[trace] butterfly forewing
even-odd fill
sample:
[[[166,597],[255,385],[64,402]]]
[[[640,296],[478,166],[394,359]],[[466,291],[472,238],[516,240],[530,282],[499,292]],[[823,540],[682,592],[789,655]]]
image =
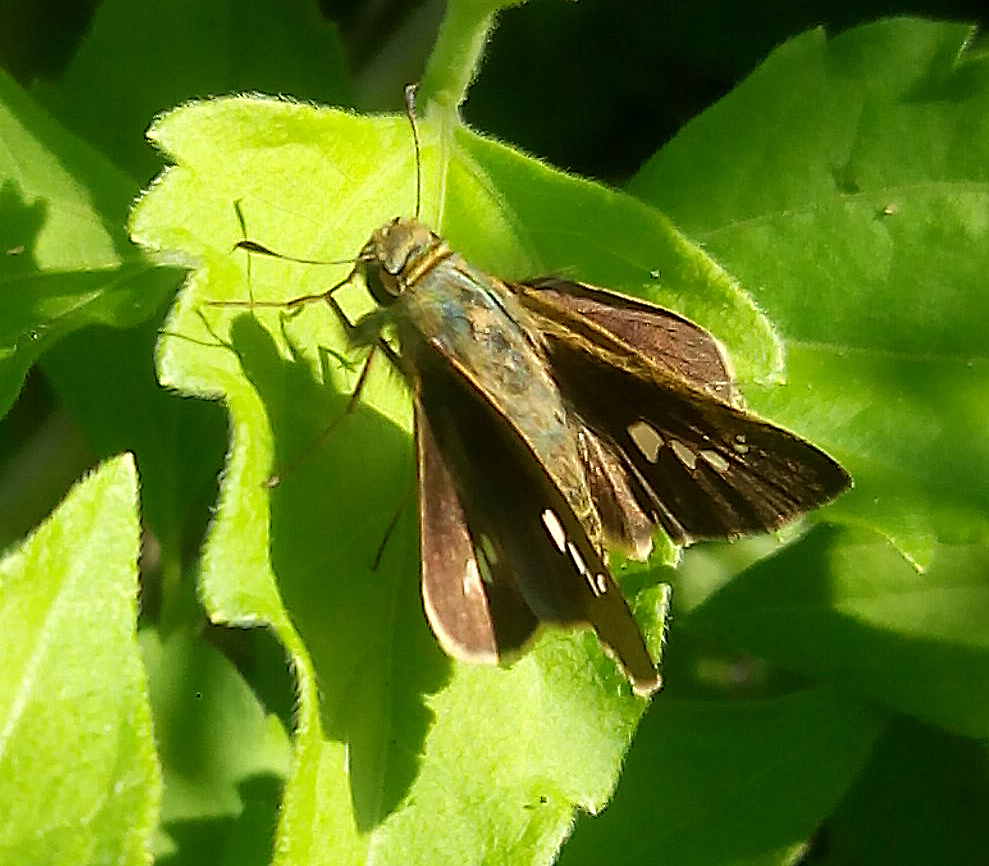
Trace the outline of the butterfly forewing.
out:
[[[430,343],[414,348],[419,378],[415,386],[421,411],[420,466],[426,473],[420,494],[425,498],[438,488],[435,477],[445,472],[458,497],[475,564],[467,564],[467,583],[475,586],[473,571],[478,571],[500,657],[521,648],[536,621],[565,626],[591,624],[601,641],[619,660],[637,692],[645,694],[658,688],[659,678],[634,620],[600,553],[566,499],[513,424],[462,371]],[[456,600],[427,601],[427,611],[437,633],[448,633],[473,617],[464,615],[459,601],[464,580],[463,551],[452,558],[433,547],[444,544],[444,534],[432,531],[438,504],[426,501],[421,504],[424,576],[424,596]],[[519,609],[519,599],[525,603],[524,616]]]

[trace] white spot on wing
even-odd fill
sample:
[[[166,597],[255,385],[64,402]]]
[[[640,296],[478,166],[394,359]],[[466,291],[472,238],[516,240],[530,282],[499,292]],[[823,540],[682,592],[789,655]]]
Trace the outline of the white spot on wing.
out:
[[[627,427],[627,432],[636,446],[649,463],[657,463],[660,449],[664,446],[664,440],[654,428],[644,421],[641,420]]]
[[[567,549],[579,572],[579,573],[589,578],[589,572],[579,552],[571,542],[567,542]]]
[[[477,596],[483,594],[483,588],[481,576],[478,570],[477,562],[471,558],[466,564],[465,571],[462,580],[464,596]]]
[[[578,571],[584,578],[593,594],[597,596],[601,595],[603,591],[599,588],[603,580],[603,576],[591,574],[578,550],[571,542],[567,542],[567,549]]]
[[[567,539],[565,531],[556,514],[550,509],[546,509],[542,514],[543,521],[550,536],[561,552],[568,553],[579,574],[584,578],[593,593],[597,596],[602,595],[607,590],[606,579],[603,574],[593,575],[590,571],[576,546]]]
[[[748,453],[749,449],[749,445],[748,445],[744,434],[737,434],[734,438],[733,447],[736,452],[743,455]]]
[[[703,449],[699,452],[701,458],[710,466],[718,472],[723,473],[727,471],[729,467],[728,461],[720,454],[714,451],[707,449]]]
[[[688,446],[677,440],[671,440],[670,445],[675,455],[685,467],[691,470],[696,469],[697,456]]]
[[[545,509],[541,516],[544,524],[551,538],[562,554],[566,549],[566,533],[555,512],[551,509]]]

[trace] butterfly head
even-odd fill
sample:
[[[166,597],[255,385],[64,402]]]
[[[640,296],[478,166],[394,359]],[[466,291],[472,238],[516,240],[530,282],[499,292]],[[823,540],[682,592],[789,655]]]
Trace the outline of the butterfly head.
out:
[[[407,288],[411,285],[422,271],[421,266],[443,242],[427,227],[414,218],[397,217],[375,231],[362,250],[358,260],[358,268],[374,301],[383,306],[389,305]]]

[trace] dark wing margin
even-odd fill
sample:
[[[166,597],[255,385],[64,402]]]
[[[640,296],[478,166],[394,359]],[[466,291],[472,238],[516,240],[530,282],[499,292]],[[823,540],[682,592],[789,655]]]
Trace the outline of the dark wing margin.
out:
[[[592,478],[618,466],[622,476],[617,486],[625,493],[615,498],[623,520],[604,525],[612,541],[628,545],[628,526],[634,539],[643,514],[662,527],[677,544],[699,538],[727,538],[775,529],[804,512],[827,502],[850,485],[850,477],[838,463],[814,445],[781,428],[761,420],[696,384],[702,365],[685,377],[675,364],[656,357],[688,357],[688,350],[657,353],[655,345],[680,333],[692,344],[698,345],[690,331],[669,330],[660,316],[631,330],[622,330],[621,319],[603,310],[614,296],[582,285],[579,302],[564,298],[559,281],[552,291],[512,286],[526,307],[537,319],[545,340],[550,363],[565,399],[598,440],[603,459],[591,454],[587,470]],[[710,347],[700,351],[706,365],[717,372]],[[592,301],[600,306],[591,318],[585,310]]]
[[[618,660],[637,694],[649,695],[659,687],[660,679],[637,624],[603,560],[565,498],[514,427],[437,348],[424,342],[408,349],[415,353],[415,391],[420,478],[420,519],[422,538],[422,586],[427,616],[442,645],[455,657],[474,661],[504,656],[522,648],[539,621],[567,627],[583,624],[593,627],[603,647]]]

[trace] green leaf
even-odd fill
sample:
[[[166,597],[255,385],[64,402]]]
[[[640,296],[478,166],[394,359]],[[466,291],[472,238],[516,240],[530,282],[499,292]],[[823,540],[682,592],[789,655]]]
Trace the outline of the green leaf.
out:
[[[93,326],[70,334],[46,352],[39,364],[86,438],[89,448],[101,457],[128,449],[134,454],[141,477],[142,521],[156,541],[158,576],[150,564],[145,574],[145,597],[155,598],[155,578],[161,577],[162,619],[171,627],[173,615],[190,611],[194,576],[180,577],[184,564],[194,556],[202,540],[203,526],[216,494],[216,477],[221,468],[226,442],[226,419],[222,407],[207,402],[186,400],[162,388],[156,380],[152,350],[161,327],[164,309],[133,328],[121,329]]]
[[[882,717],[829,685],[771,700],[732,703],[691,701],[665,694],[651,706],[628,756],[628,764],[612,804],[599,819],[582,819],[559,862],[564,866],[591,863],[634,864],[653,861],[658,852],[668,852],[670,861],[680,865],[720,863],[792,862],[774,853],[799,850],[827,812],[834,808],[861,769],[883,727]]]
[[[296,768],[286,790],[280,851],[357,863],[369,846],[407,863],[412,840],[423,862],[464,862],[480,845],[494,859],[523,862],[551,856],[569,830],[574,805],[597,811],[607,800],[641,707],[591,635],[549,634],[527,658],[505,671],[453,665],[439,652],[424,623],[416,587],[418,567],[412,515],[407,510],[390,539],[379,571],[370,571],[374,554],[412,479],[407,395],[393,372],[373,368],[363,404],[320,446],[311,444],[343,410],[357,373],[337,359],[348,350],[331,315],[316,305],[291,318],[273,310],[233,311],[208,306],[211,300],[283,299],[319,291],[346,274],[350,266],[315,267],[253,256],[248,283],[245,253],[232,250],[241,233],[233,203],[239,200],[251,237],[292,256],[351,259],[374,227],[411,208],[414,171],[408,123],[402,118],[366,118],[279,101],[235,98],[186,106],[158,122],[151,135],[177,163],[140,203],[131,222],[135,238],[155,249],[181,250],[199,265],[166,325],[158,356],[161,381],[190,393],[223,397],[232,414],[234,437],[216,516],[202,562],[202,597],[215,622],[271,622],[297,662],[301,692]],[[617,193],[568,177],[429,114],[423,124],[424,201],[432,222],[474,262],[506,277],[565,269],[585,278],[661,297],[703,322],[730,310],[739,328],[726,337],[749,376],[769,379],[776,372],[776,343],[766,322],[730,279],[656,213]],[[641,610],[658,652],[664,593],[657,589],[642,596]],[[306,459],[271,495],[260,486],[273,467],[285,467],[302,454]],[[357,286],[338,293],[353,318],[371,306]],[[659,291],[648,273],[659,261],[665,265]],[[318,679],[321,703],[310,703]]]
[[[0,696],[0,861],[20,864],[147,863],[160,799],[159,769],[155,759],[144,670],[136,640],[138,526],[136,477],[131,457],[124,455],[109,462],[76,486],[53,516],[0,562],[0,652],[4,660]]]
[[[967,49],[970,27],[898,18],[857,28],[829,40],[817,29],[783,45],[735,91],[691,123],[644,167],[628,189],[666,212],[733,272],[778,326],[787,346],[787,389],[745,389],[757,409],[804,432],[840,459],[857,482],[831,513],[880,530],[919,566],[930,562],[935,541],[989,541],[989,444],[975,432],[987,427],[989,380],[985,337],[989,324],[984,294],[989,255],[986,183],[989,178],[989,65],[984,54]]]
[[[252,689],[226,656],[203,638],[190,635],[187,630],[176,630],[163,641],[157,631],[148,629],[141,632],[164,784],[161,825],[169,840],[158,845],[156,864],[209,863],[213,866],[267,864],[271,858],[273,835],[283,779],[289,770],[290,746],[284,729],[275,715],[267,713]]]
[[[873,755],[828,823],[823,856],[815,862],[830,866],[859,862],[911,864],[984,862],[989,845],[989,825],[984,818],[989,810],[989,785],[987,781],[985,743],[952,736],[902,718],[885,731]]]
[[[984,738],[989,718],[989,638],[984,624],[989,620],[989,552],[983,546],[935,546],[928,571],[921,575],[901,557],[895,547],[870,532],[820,526],[795,544],[752,566],[690,613],[683,626],[734,648],[769,660],[779,667],[840,684],[866,701],[879,702],[960,734]]]
[[[86,36],[58,83],[40,82],[31,93],[68,128],[97,147],[140,184],[161,169],[160,157],[143,137],[151,118],[179,103],[206,94],[262,90],[324,101],[338,101],[345,98],[344,59],[334,26],[326,21],[313,0],[283,0],[275,5],[265,0],[245,0],[237,3],[178,0],[155,4],[135,3],[125,0],[106,0],[97,5]]]
[[[133,183],[86,144],[63,129],[0,71],[0,134],[5,146],[0,151],[0,294],[4,314],[0,323],[0,414],[7,412],[31,363],[60,337],[88,323],[129,325],[148,317],[174,283],[174,270],[156,269],[129,241],[122,226],[135,191]]]
[[[508,671],[460,666],[441,656],[424,624],[417,592],[414,517],[406,509],[384,551],[378,571],[369,567],[412,478],[408,406],[400,379],[381,365],[373,367],[364,401],[322,442],[312,445],[332,421],[341,418],[361,357],[349,353],[333,317],[320,304],[292,316],[270,309],[219,309],[210,300],[283,300],[318,293],[347,275],[350,265],[319,267],[234,252],[241,234],[233,203],[238,201],[251,238],[292,257],[351,261],[373,227],[413,209],[412,143],[404,119],[363,117],[286,102],[238,97],[187,106],[163,118],[151,132],[175,163],[133,213],[134,237],[197,267],[167,324],[158,357],[161,381],[186,393],[222,398],[231,411],[233,439],[212,531],[202,561],[201,593],[211,617],[220,623],[272,623],[300,677],[295,759],[287,781],[277,848],[281,861],[435,863],[551,858],[566,835],[575,805],[596,812],[606,803],[641,709],[591,636],[551,633]],[[850,681],[859,700],[837,700],[832,694],[822,703],[838,722],[852,718],[848,750],[807,806],[720,855],[751,863],[792,851],[848,785],[878,726],[860,707],[876,699],[961,732],[976,732],[984,719],[978,547],[947,548],[947,539],[983,541],[982,455],[977,446],[959,442],[946,484],[934,483],[939,469],[927,437],[953,426],[979,430],[983,389],[979,364],[932,419],[919,399],[935,387],[941,357],[920,354],[915,333],[875,329],[912,313],[845,289],[876,264],[875,249],[903,230],[896,253],[917,268],[932,225],[957,225],[933,205],[922,222],[896,221],[907,213],[883,188],[876,204],[862,191],[851,191],[844,171],[824,198],[806,178],[776,178],[778,163],[760,165],[758,135],[752,144],[725,122],[661,178],[671,202],[654,197],[756,292],[758,308],[716,264],[649,206],[549,169],[463,128],[442,98],[422,108],[424,218],[477,265],[507,279],[554,271],[641,294],[681,311],[713,330],[728,347],[747,392],[759,411],[824,444],[851,469],[859,486],[827,514],[868,526],[895,540],[896,549],[871,535],[821,529],[744,575],[677,624],[819,679]],[[958,45],[958,29],[890,24],[891,32],[866,28],[840,42],[815,82],[851,79],[846,95],[880,91],[871,104],[885,121],[906,105],[955,110],[952,99],[887,93],[860,59],[884,46],[899,75],[918,75],[947,57],[944,45]],[[822,158],[810,158],[828,113],[810,110],[804,79],[785,63],[789,45],[740,91],[747,98],[732,110],[756,118],[763,103],[803,111],[806,124],[771,126],[819,172]],[[661,629],[662,591],[639,596],[640,616],[657,643]],[[793,798],[785,773],[767,789],[738,799],[777,805]],[[735,177],[724,175],[734,156],[749,185],[739,197],[704,186],[711,175],[732,191]],[[360,285],[337,294],[353,319],[372,308]],[[936,594],[940,620],[900,597],[924,586]],[[304,459],[271,494],[260,486],[271,471]],[[839,270],[846,261],[858,269],[828,282],[817,259]],[[633,188],[645,200],[661,185],[646,173]],[[930,567],[933,584],[920,577],[896,550]],[[786,346],[788,388],[773,387]],[[928,66],[917,62],[917,46],[939,46]],[[757,559],[766,543],[746,545],[740,557]],[[971,666],[961,678],[939,683],[944,671]],[[782,585],[799,600],[773,607]],[[779,321],[783,344],[758,309]],[[956,681],[973,692],[947,699]],[[816,37],[792,45],[824,51]],[[954,568],[969,583],[960,588],[949,581]],[[829,246],[812,253],[820,230]],[[919,688],[908,690],[908,676],[919,672]],[[981,95],[976,75],[965,94]]]

